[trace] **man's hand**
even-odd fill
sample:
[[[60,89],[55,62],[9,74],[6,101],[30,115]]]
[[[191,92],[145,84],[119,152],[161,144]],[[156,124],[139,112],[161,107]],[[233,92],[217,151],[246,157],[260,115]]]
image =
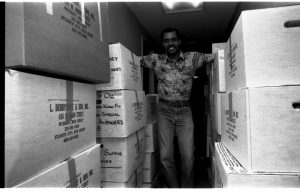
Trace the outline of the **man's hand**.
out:
[[[215,53],[214,53],[210,54],[210,56],[208,58],[206,63],[204,63],[208,66],[213,65],[214,62],[217,56],[217,54]]]

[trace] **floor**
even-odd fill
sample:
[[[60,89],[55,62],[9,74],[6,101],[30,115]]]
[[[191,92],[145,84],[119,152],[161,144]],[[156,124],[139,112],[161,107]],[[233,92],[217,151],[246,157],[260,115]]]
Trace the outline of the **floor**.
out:
[[[194,182],[195,188],[211,188],[212,186],[210,170],[210,162],[209,158],[201,158],[203,159],[199,159],[196,163],[195,161],[195,170],[194,174],[195,174],[194,178]]]
[[[206,157],[202,157],[206,153],[197,153],[200,150],[196,151],[196,154],[202,154],[200,155],[195,155],[194,170],[194,188],[212,188],[212,184],[210,164],[210,158]],[[175,137],[174,143],[175,153],[174,155],[177,166],[177,170],[180,174],[180,169],[179,167],[180,163],[179,154],[175,151],[178,151],[178,142],[177,144],[176,139]],[[166,188],[162,181],[160,180],[157,185],[156,188]],[[204,149],[199,149],[202,150]]]

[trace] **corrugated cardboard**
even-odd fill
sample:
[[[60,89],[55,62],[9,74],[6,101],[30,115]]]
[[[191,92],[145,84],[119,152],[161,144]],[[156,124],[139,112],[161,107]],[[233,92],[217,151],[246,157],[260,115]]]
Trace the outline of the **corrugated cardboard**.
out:
[[[217,188],[223,187],[228,188],[236,187],[241,188],[249,187],[254,188],[299,188],[300,184],[299,179],[300,173],[250,173],[245,169],[240,164],[237,160],[230,152],[230,151],[225,148],[222,143],[215,143],[215,149],[216,153],[215,160],[215,164],[214,168],[215,170],[214,187]]]
[[[97,91],[97,137],[127,137],[139,129],[146,126],[146,112],[145,95],[144,91],[118,90],[114,90],[110,91]]]
[[[114,44],[109,44],[110,70],[110,83],[99,84],[96,86],[97,90],[114,90],[118,89],[137,90],[143,90],[143,82],[141,76],[140,57],[137,56],[121,44],[118,43]]]
[[[95,144],[96,144],[96,124],[96,109],[95,104],[96,94],[96,90],[94,85],[80,83],[25,73],[12,70],[5,71],[5,186],[10,187],[16,185],[31,176],[38,173]]]
[[[33,2],[17,3],[7,2],[5,6],[5,67],[10,68],[25,68],[73,77],[97,83],[104,83],[109,82],[109,59],[107,22],[108,14],[108,10],[107,3],[100,3],[100,8],[96,2],[77,3],[65,2],[67,3],[57,2]],[[101,15],[99,17],[99,9]]]
[[[140,163],[144,160],[145,144],[145,138],[144,127],[128,137],[124,138],[97,138],[97,143],[103,143],[103,148],[101,152],[101,181],[123,182],[127,182],[131,175]]]
[[[284,7],[254,10],[243,11],[240,16],[232,32],[225,49],[225,61],[226,83],[227,92],[235,91],[247,87],[274,86],[300,84],[300,29],[299,27],[288,27],[295,21],[299,20],[300,16],[300,5],[294,6],[288,6]]]
[[[97,144],[89,148],[78,154],[56,165],[36,176],[14,187],[27,188],[43,187],[76,188],[100,188],[100,145]]]
[[[222,95],[222,142],[246,169],[250,172],[300,172],[300,131],[299,127],[300,123],[300,115],[299,106],[300,86],[285,86],[281,87],[273,87],[251,88]]]

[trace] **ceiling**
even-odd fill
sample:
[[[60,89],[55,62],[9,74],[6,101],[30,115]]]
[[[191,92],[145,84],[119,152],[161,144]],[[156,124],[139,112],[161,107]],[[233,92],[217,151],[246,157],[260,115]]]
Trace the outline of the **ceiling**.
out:
[[[163,9],[162,2],[126,2],[129,8],[143,26],[154,41],[158,46],[160,43],[160,33],[164,28],[169,27],[177,28],[181,34],[182,44],[194,46],[193,45],[209,43],[226,42],[228,38],[241,11],[245,10],[287,6],[295,4],[299,5],[299,1],[291,2],[249,2],[219,1],[207,1],[203,4],[205,10],[201,11],[166,14]]]
[[[190,12],[176,13],[172,13],[166,14],[163,9],[162,2],[127,2],[129,8],[143,26],[155,42],[158,43],[160,42],[160,33],[164,28],[169,27],[177,28],[180,31],[183,43],[187,44],[191,44],[199,42],[224,42],[227,38],[228,28],[237,7],[238,2],[204,2],[204,10],[200,11]]]

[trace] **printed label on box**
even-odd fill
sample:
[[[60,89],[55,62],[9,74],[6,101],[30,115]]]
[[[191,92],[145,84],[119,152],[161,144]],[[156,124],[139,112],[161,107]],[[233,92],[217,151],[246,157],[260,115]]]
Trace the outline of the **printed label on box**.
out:
[[[229,41],[230,50],[228,54],[228,60],[230,61],[228,61],[230,69],[229,74],[231,78],[235,76],[235,72],[237,71],[236,60],[236,53],[237,47],[238,49],[237,43],[232,43],[231,41],[231,37]]]
[[[89,30],[90,27],[96,22],[95,15],[95,14],[85,7],[84,8],[84,14],[86,15],[82,15],[82,5],[78,2],[65,2],[64,5],[64,10],[70,14],[69,17],[65,15],[61,15],[61,20],[70,25],[73,32],[85,39],[91,38],[93,40],[94,36]],[[83,17],[84,19],[84,25],[83,22]]]
[[[48,99],[49,103],[50,101],[49,108],[49,112],[52,113],[57,113],[58,119],[58,125],[60,129],[61,127],[61,132],[56,134],[54,137],[55,140],[62,140],[64,143],[79,138],[79,134],[83,134],[83,132],[85,132],[86,127],[81,127],[81,123],[84,122],[84,111],[89,109],[89,107],[88,103],[81,103],[77,100],[73,100],[72,103],[65,103],[69,101],[70,100],[58,99]]]
[[[239,115],[238,111],[235,111],[231,108],[233,108],[232,93],[230,93],[228,94],[229,102],[229,110],[227,110],[225,111],[226,121],[226,133],[228,134],[228,138],[233,141],[234,141],[239,138],[238,137],[236,133],[235,134],[236,126],[236,122],[239,117]]]

